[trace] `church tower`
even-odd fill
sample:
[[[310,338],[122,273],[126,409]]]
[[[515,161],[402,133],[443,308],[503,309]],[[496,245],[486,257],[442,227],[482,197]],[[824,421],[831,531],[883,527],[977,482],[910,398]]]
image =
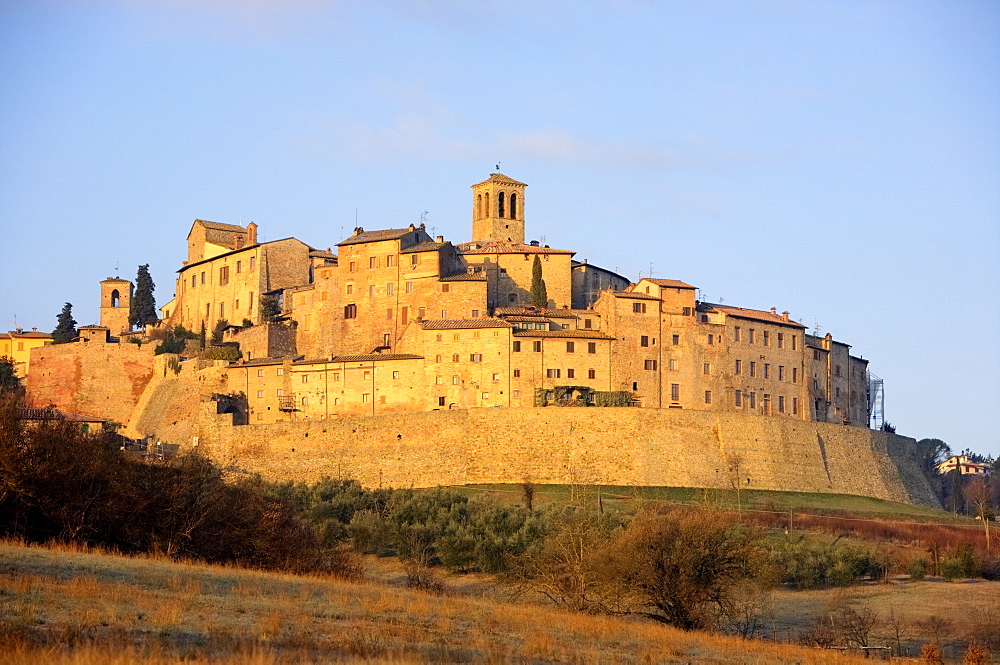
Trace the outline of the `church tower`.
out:
[[[524,215],[524,192],[526,184],[512,179],[500,173],[492,173],[488,179],[473,186],[473,241],[493,240],[523,244],[525,238]]]
[[[131,298],[133,293],[133,283],[128,280],[110,277],[100,282],[101,292],[100,325],[109,328],[111,336],[116,336],[124,332],[128,332],[132,329],[129,322]]]

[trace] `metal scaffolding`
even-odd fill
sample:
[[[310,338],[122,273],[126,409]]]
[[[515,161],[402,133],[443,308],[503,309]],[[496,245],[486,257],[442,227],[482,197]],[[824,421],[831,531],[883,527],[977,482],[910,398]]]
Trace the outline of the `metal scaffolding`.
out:
[[[884,387],[883,380],[869,371],[867,375],[868,403],[868,411],[871,429],[880,430],[885,423],[884,412]]]

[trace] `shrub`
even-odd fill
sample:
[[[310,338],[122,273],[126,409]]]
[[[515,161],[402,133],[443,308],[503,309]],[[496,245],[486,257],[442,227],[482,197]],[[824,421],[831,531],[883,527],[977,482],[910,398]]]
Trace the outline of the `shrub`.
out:
[[[927,574],[929,565],[926,559],[922,557],[919,557],[914,559],[910,562],[908,570],[911,580],[918,581],[924,580]]]

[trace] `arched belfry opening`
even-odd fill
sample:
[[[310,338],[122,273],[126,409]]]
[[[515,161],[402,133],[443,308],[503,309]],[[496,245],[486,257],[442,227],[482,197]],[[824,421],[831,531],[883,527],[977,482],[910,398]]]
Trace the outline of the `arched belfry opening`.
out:
[[[500,241],[523,245],[525,236],[524,221],[524,192],[527,185],[499,173],[492,173],[488,179],[473,186],[473,228],[472,241]]]
[[[110,302],[111,302],[110,306],[116,308],[120,306],[120,294],[118,289],[113,289],[110,295]]]

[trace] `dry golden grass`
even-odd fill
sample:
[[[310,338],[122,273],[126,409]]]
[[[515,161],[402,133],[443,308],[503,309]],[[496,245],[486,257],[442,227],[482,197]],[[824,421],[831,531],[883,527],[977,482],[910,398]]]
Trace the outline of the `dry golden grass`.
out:
[[[854,663],[858,659],[826,651],[677,630],[637,620],[577,614],[534,605],[504,603],[495,598],[448,595],[435,596],[379,582],[350,582],[77,551],[61,551],[0,542],[0,663],[50,663],[79,665],[144,662],[236,663],[389,662],[752,663]]]

